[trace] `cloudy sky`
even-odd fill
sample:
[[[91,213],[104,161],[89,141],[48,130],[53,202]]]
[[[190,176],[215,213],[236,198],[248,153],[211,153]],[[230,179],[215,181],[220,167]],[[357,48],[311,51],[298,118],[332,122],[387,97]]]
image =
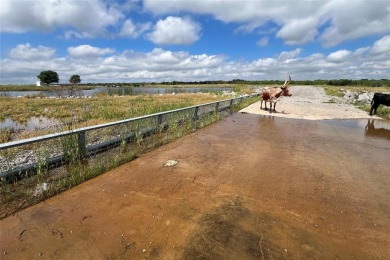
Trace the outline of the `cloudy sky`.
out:
[[[297,80],[330,79],[344,78],[355,79],[375,79],[390,78],[390,0],[156,0],[1,0],[0,17],[1,65],[0,84],[33,84],[41,70],[54,70],[60,75],[60,83],[68,83],[70,76],[74,74],[80,75],[82,82],[130,82],[193,81],[241,79],[252,80],[277,79],[282,80],[288,75]]]

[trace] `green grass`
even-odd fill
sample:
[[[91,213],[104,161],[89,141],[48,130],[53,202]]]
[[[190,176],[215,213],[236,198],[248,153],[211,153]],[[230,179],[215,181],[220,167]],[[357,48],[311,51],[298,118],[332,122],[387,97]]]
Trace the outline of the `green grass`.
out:
[[[181,94],[177,95],[159,95],[137,96],[113,96],[101,95],[87,99],[76,99],[24,98],[0,97],[0,107],[2,119],[9,118],[18,123],[25,123],[32,117],[45,117],[51,119],[56,119],[64,125],[70,122],[76,128],[88,126],[115,121],[181,108],[220,100],[230,98],[225,96],[209,94]],[[8,140],[10,133],[12,140],[15,140],[50,133],[50,130],[37,130],[38,131],[10,132],[2,132],[0,135],[2,140]]]
[[[341,87],[337,86],[331,86],[325,85],[321,87],[325,88],[324,89],[326,94],[330,96],[334,96],[343,97],[345,92],[345,91],[349,90],[350,91],[359,93],[366,92],[390,92],[390,87],[382,86],[384,87],[376,87],[356,86],[345,86]]]
[[[377,110],[376,116],[386,119],[390,119],[390,107],[385,107],[387,106],[380,105]],[[362,103],[358,103],[354,105],[362,110],[367,112],[369,113],[371,108],[371,104]]]

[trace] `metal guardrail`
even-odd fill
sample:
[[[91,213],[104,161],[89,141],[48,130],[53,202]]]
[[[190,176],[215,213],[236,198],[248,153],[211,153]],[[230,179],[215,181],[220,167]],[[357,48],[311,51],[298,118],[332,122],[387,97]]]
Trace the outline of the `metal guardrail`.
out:
[[[204,115],[216,112],[220,112],[231,108],[235,105],[241,103],[244,99],[259,96],[259,94],[253,94],[236,98],[207,103],[148,115],[113,122],[56,133],[20,140],[0,144],[0,178],[6,178],[37,170],[38,158],[34,157],[31,162],[24,163],[16,162],[19,155],[25,151],[36,152],[33,148],[28,149],[28,146],[33,146],[38,143],[51,142],[60,146],[61,138],[66,138],[71,136],[77,138],[77,147],[74,147],[77,151],[79,159],[119,146],[123,142],[132,142],[139,136],[143,137],[152,135],[158,130],[170,128],[169,123],[163,118],[176,114],[185,113],[187,116],[192,114],[191,121],[196,121]],[[117,128],[123,125],[133,124],[145,120],[151,120],[148,126],[143,125],[142,128],[132,129],[128,128],[125,132],[108,140],[98,142],[97,144],[87,140],[88,134],[94,131],[115,127]],[[66,163],[64,152],[55,153],[50,151],[46,153],[44,160],[46,165],[62,165]],[[7,152],[13,149],[19,150],[7,154]]]

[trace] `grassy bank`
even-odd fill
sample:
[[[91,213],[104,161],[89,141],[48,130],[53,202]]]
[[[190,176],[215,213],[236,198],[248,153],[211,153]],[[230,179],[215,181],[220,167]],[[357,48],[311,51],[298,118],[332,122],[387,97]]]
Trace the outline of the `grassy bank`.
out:
[[[349,90],[349,91],[361,93],[366,92],[390,92],[390,87],[386,86],[380,87],[376,87],[356,86],[345,86],[341,87],[335,86],[331,86],[325,85],[327,86],[322,86],[324,89],[327,95],[343,97],[345,93],[345,91]]]
[[[9,118],[16,122],[23,124],[33,117],[43,117],[58,120],[62,125],[72,122],[73,127],[78,128],[140,116],[209,102],[230,98],[230,96],[203,94],[198,94],[159,95],[139,96],[110,96],[102,95],[91,98],[75,99],[24,98],[0,97],[0,109],[2,112],[0,116],[0,121]],[[56,129],[38,129],[34,131],[15,131],[12,129],[4,129],[0,131],[0,142],[20,139],[49,133]]]
[[[323,86],[327,95],[334,96],[343,97],[345,93],[345,91],[349,90],[350,91],[359,93],[368,92],[390,92],[390,87],[386,86],[381,87],[377,87],[355,86],[348,86],[344,87],[330,86]],[[390,110],[389,108],[382,105],[377,109],[377,116],[387,119],[390,119]],[[370,104],[364,103],[355,103],[354,105],[360,109],[367,112],[370,112],[371,106]]]
[[[246,84],[234,84],[230,83],[216,84],[155,84],[157,83],[149,84],[143,84],[89,84],[82,84],[74,86],[67,84],[60,85],[56,86],[47,86],[25,85],[0,85],[0,93],[4,91],[54,91],[68,91],[72,89],[75,91],[82,90],[87,90],[101,87],[118,86],[122,88],[135,88],[139,87],[148,88],[198,88],[202,89],[213,88],[229,87],[230,88],[239,87],[243,89],[251,89],[254,87],[258,86],[258,84],[254,85]]]

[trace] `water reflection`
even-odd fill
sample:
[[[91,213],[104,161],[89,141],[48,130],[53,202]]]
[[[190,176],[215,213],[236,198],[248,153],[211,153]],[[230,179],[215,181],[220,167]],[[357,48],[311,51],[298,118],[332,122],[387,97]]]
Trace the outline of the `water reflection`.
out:
[[[32,131],[38,129],[42,129],[51,127],[55,126],[59,124],[59,121],[53,118],[39,117],[32,117],[25,123],[20,123],[15,121],[10,118],[6,118],[5,120],[1,121],[0,122],[0,129],[4,129],[23,130],[28,130]]]
[[[368,119],[367,124],[365,128],[365,135],[368,136],[376,138],[381,138],[390,139],[390,124],[387,122],[383,120]]]
[[[315,136],[320,139],[326,136],[330,137],[331,136],[334,142],[345,142],[345,140],[354,138],[356,142],[364,141],[365,143],[378,144],[382,145],[385,144],[390,144],[390,120],[378,119],[352,119],[312,120],[312,122],[302,119],[292,119],[282,118],[285,119],[269,116],[261,116],[261,126],[264,130],[267,127],[272,127],[272,134],[276,134],[282,129],[286,136],[290,136],[292,132],[297,131],[303,134],[302,141],[308,137]],[[328,145],[328,143],[324,143],[324,147]],[[319,128],[321,128],[322,132],[319,132]]]

